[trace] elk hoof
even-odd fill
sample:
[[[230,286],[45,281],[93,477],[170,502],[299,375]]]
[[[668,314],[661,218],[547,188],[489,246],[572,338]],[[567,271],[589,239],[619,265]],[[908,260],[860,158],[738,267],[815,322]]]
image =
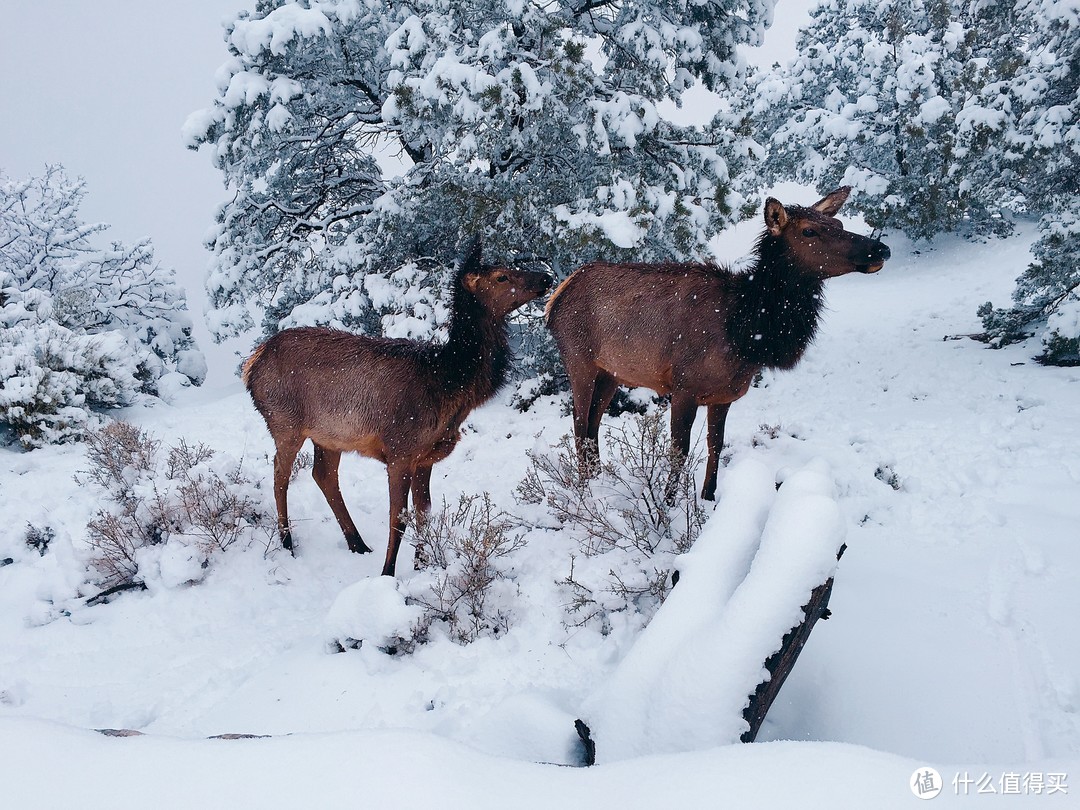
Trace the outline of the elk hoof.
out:
[[[284,549],[289,551],[295,558],[295,545],[290,531],[287,530],[281,533],[281,544]]]
[[[374,550],[366,545],[359,534],[354,537],[346,537],[348,547],[351,552],[359,554],[369,553]]]

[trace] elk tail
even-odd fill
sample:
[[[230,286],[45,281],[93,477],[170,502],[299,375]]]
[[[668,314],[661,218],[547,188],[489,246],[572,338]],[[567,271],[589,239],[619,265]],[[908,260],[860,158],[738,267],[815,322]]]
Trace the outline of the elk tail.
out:
[[[577,272],[571,274],[559,284],[551,295],[546,303],[544,311],[544,320],[545,324],[550,326],[551,318],[553,314],[556,304],[558,298],[566,288],[569,283],[575,276]]]
[[[242,367],[241,378],[246,389],[250,390],[250,378],[253,368],[260,358],[265,348],[265,343],[259,345],[251,355],[244,363]]]

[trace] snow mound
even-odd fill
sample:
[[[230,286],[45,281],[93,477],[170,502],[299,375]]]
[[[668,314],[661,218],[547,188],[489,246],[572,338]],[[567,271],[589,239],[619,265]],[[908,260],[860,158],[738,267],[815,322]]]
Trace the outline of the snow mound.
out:
[[[161,588],[172,589],[199,582],[204,579],[208,569],[207,554],[192,546],[177,542],[138,548],[135,553],[137,570],[144,584],[152,591]]]
[[[644,755],[689,751],[738,742],[747,725],[741,715],[757,685],[768,678],[763,662],[780,648],[783,636],[801,621],[811,591],[834,573],[845,527],[835,498],[833,478],[825,461],[813,460],[787,477],[777,493],[773,476],[762,463],[749,459],[729,469],[721,484],[718,507],[692,550],[678,561],[679,583],[607,683],[584,704],[583,716],[597,745],[597,762],[608,762]]]
[[[574,729],[574,715],[563,707],[558,695],[542,690],[531,689],[499,700],[470,724],[463,736],[463,740],[478,750],[520,761],[574,766],[583,765],[581,746]]]
[[[421,617],[422,608],[406,604],[405,597],[398,591],[398,581],[393,577],[378,576],[359,581],[343,589],[329,609],[324,624],[326,636],[331,646],[355,647],[365,643],[378,648],[395,646],[399,640],[410,636],[412,626]]]

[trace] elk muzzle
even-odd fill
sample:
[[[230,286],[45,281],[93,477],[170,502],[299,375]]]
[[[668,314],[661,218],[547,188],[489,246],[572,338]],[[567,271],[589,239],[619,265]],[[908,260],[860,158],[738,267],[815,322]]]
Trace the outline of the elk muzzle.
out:
[[[868,244],[864,260],[855,262],[855,268],[857,272],[868,274],[875,273],[882,269],[884,262],[891,257],[891,251],[889,247],[880,241],[867,239]]]
[[[552,288],[554,278],[546,273],[535,271],[528,271],[526,277],[526,283],[527,289],[531,292],[535,292],[538,296],[544,294]]]

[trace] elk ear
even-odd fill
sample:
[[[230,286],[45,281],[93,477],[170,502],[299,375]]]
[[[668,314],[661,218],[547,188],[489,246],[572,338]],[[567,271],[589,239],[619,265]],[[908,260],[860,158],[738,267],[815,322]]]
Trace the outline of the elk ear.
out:
[[[812,206],[814,210],[831,217],[835,217],[853,189],[849,186],[843,186],[831,192]]]
[[[473,236],[467,242],[460,267],[462,273],[478,273],[482,268],[482,240],[480,234],[478,233]]]
[[[764,214],[766,226],[769,233],[773,236],[779,236],[788,222],[788,215],[782,204],[777,200],[770,197],[766,201]]]
[[[479,285],[481,275],[476,272],[466,272],[461,277],[461,283],[468,291],[475,294]]]

